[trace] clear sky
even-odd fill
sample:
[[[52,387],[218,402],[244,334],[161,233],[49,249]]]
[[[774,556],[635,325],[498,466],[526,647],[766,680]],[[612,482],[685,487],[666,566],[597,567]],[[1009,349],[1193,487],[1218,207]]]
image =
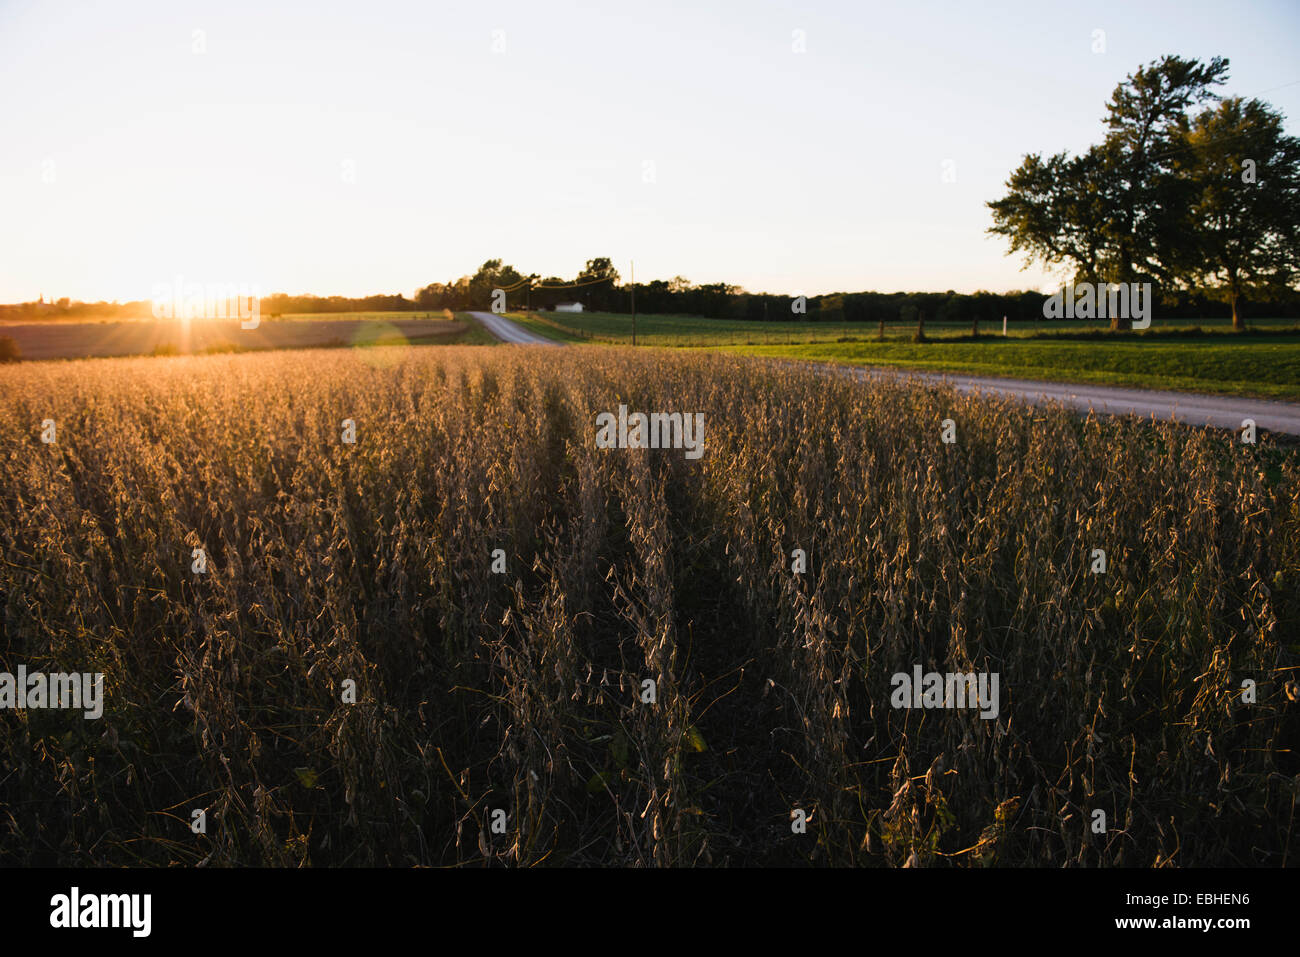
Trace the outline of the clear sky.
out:
[[[158,282],[242,283],[293,294],[403,293],[470,273],[495,256],[526,271],[572,277],[590,257],[609,255],[625,277],[633,259],[638,280],[683,276],[774,293],[1037,288],[1051,278],[1006,254],[985,209],[1025,152],[1079,151],[1101,138],[1104,102],[1127,73],[1165,53],[1231,59],[1228,93],[1257,94],[1288,114],[1288,132],[1300,130],[1300,2],[1013,2],[867,2],[462,0],[270,3],[265,0],[0,2],[0,300],[148,298]],[[1095,30],[1105,30],[1105,53],[1093,52]]]

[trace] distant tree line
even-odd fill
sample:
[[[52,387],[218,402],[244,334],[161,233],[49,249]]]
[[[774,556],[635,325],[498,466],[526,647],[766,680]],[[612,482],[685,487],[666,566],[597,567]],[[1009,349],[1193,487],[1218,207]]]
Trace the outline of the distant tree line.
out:
[[[1044,319],[1043,305],[1048,296],[1033,290],[996,293],[982,291],[966,294],[950,291],[942,293],[836,293],[809,300],[809,318],[815,321],[836,321],[874,323],[900,321],[906,324],[915,324],[920,312],[927,322],[970,324],[977,322],[1000,322],[1005,315],[1010,323],[1049,321]],[[1229,319],[1233,310],[1217,290],[1179,289],[1157,290],[1157,319]],[[1300,319],[1300,296],[1293,293],[1252,303],[1252,311],[1259,316]],[[754,318],[747,314],[736,318]]]
[[[580,302],[587,311],[630,313],[634,303],[638,313],[686,315],[749,321],[805,321],[915,324],[922,313],[927,321],[950,323],[1001,322],[1002,316],[1016,323],[1042,320],[1046,294],[1034,290],[1002,292],[839,292],[800,299],[786,295],[752,293],[729,283],[694,284],[680,275],[670,280],[624,283],[608,257],[591,259],[573,279],[524,273],[499,259],[488,260],[475,274],[452,282],[430,284],[417,292],[413,307],[422,310],[491,310],[494,291],[502,290],[506,310],[546,310],[567,302]],[[1159,318],[1229,318],[1233,311],[1218,288],[1156,286]],[[1300,319],[1300,295],[1286,287],[1273,287],[1270,298],[1253,300],[1253,312],[1262,316]]]
[[[738,320],[916,324],[920,313],[927,322],[968,324],[999,323],[1004,315],[1012,323],[1043,321],[1045,294],[1037,291],[985,292],[837,292],[798,300],[790,296],[748,292],[738,286],[722,283],[695,285],[680,276],[668,281],[656,280],[634,285],[637,313],[686,315]],[[261,299],[261,315],[265,318],[282,315],[398,311],[425,312],[490,310],[494,289],[507,289],[504,302],[509,310],[547,310],[563,302],[580,301],[586,310],[626,314],[631,311],[633,287],[584,271],[572,280],[549,276],[529,286],[520,272],[493,259],[473,277],[423,287],[413,299],[398,295],[378,295],[359,298],[273,295]],[[14,321],[59,318],[138,318],[151,315],[150,301],[84,303],[66,300],[0,306],[0,318]],[[1233,310],[1218,289],[1157,289],[1157,319],[1229,319]],[[1300,294],[1284,289],[1278,296],[1251,300],[1251,312],[1258,316],[1300,320]]]
[[[350,298],[338,296],[322,297],[305,295],[290,296],[280,292],[260,299],[261,314],[265,316],[322,313],[403,311],[416,309],[416,303],[400,294],[388,295],[373,295],[361,298]]]
[[[324,297],[305,295],[291,296],[281,292],[259,299],[262,317],[294,314],[403,311],[418,309],[416,302],[401,295],[375,295],[358,298],[336,296]],[[68,318],[107,319],[137,319],[152,315],[153,303],[149,300],[135,300],[124,302],[81,302],[64,298],[56,301],[37,301],[0,306],[0,319],[17,320],[34,320]]]

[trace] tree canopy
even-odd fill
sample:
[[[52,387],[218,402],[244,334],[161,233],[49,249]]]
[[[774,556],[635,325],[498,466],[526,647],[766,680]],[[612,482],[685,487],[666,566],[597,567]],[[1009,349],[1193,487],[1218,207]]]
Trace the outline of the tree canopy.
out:
[[[1227,80],[1228,60],[1216,56],[1207,63],[1167,55],[1138,69],[1117,86],[1106,107],[1104,140],[1078,156],[1029,154],[1009,177],[1005,197],[989,203],[994,223],[988,230],[1009,240],[1011,253],[1024,253],[1027,262],[1072,268],[1074,282],[1152,282],[1165,294],[1199,284],[1213,285],[1233,306],[1234,326],[1242,327],[1236,300],[1246,290],[1287,288],[1300,264],[1296,242],[1298,157],[1295,140],[1281,133],[1281,116],[1259,101],[1222,100],[1214,90]],[[1262,174],[1247,182],[1239,161],[1249,156]],[[1128,328],[1130,318],[1111,317],[1112,328]],[[1216,103],[1192,118],[1193,108]]]

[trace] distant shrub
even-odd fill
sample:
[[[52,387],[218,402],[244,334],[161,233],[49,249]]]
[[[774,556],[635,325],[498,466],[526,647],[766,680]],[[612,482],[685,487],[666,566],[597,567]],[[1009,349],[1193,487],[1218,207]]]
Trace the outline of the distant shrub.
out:
[[[163,343],[156,346],[152,351],[151,355],[156,356],[175,356],[179,355],[179,349],[175,344],[169,343]]]
[[[0,363],[7,363],[18,362],[21,358],[21,352],[17,344],[13,338],[8,336],[0,336]]]

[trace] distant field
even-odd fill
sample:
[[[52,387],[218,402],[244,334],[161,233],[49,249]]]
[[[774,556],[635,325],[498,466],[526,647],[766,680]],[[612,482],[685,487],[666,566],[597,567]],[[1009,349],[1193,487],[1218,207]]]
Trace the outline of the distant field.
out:
[[[758,322],[675,315],[637,315],[636,328],[638,344],[674,347],[734,345],[777,345],[833,342],[846,337],[876,341],[879,329],[878,323],[816,322]],[[554,339],[631,343],[632,321],[628,314],[598,313],[507,313],[509,317]],[[1038,323],[1009,323],[1008,338],[1023,338],[1062,332],[1106,331],[1107,321],[1045,320]],[[1208,331],[1230,333],[1230,320],[1195,319],[1191,320],[1155,320],[1151,328],[1157,337],[1163,330],[1201,328]],[[929,338],[966,337],[971,333],[971,323],[942,323],[927,321],[924,328]],[[910,341],[915,331],[915,323],[891,322],[886,324],[886,340]],[[1250,326],[1291,330],[1300,328],[1292,319],[1264,318],[1250,321]],[[981,323],[980,335],[1001,338],[1001,321]]]
[[[403,311],[315,313],[297,313],[277,315],[263,313],[260,321],[269,322],[300,321],[316,322],[333,321],[384,321],[426,319],[453,319],[455,314],[448,311]],[[25,318],[0,318],[0,328],[24,325],[108,325],[122,323],[152,323],[159,320],[146,311],[138,314],[107,316],[90,314],[54,315],[37,319]]]
[[[443,318],[413,319],[410,313],[379,313],[371,314],[342,314],[328,319],[262,320],[255,329],[242,329],[238,320],[172,320],[35,323],[3,327],[3,334],[15,340],[24,359],[40,359],[221,352],[412,343],[427,344],[471,344],[489,339],[473,320]]]

